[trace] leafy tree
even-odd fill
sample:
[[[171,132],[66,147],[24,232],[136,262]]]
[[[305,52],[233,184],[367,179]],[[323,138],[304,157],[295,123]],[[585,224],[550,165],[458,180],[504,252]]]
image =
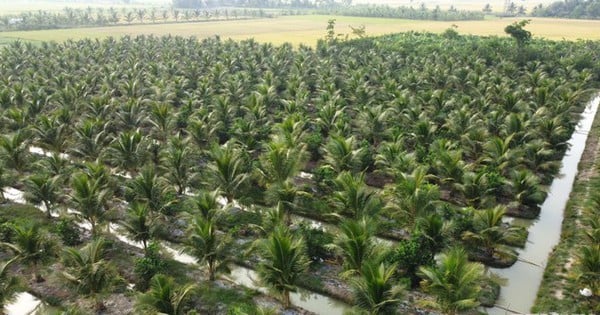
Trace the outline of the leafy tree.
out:
[[[411,286],[417,285],[421,279],[417,273],[421,266],[431,266],[434,262],[434,253],[427,243],[425,238],[419,235],[415,235],[408,240],[401,240],[396,247],[391,253],[389,259],[396,264],[399,271],[399,275],[408,277],[411,282]]]
[[[160,247],[158,243],[153,242],[149,244],[145,251],[144,257],[137,258],[135,261],[134,271],[137,277],[136,286],[140,291],[145,291],[148,287],[152,278],[157,274],[162,273],[167,269],[167,264],[160,255]]]
[[[514,38],[517,43],[518,47],[523,47],[526,43],[530,41],[531,37],[531,33],[523,28],[530,23],[530,20],[521,20],[521,21],[513,23],[505,27],[504,31],[513,38]]]

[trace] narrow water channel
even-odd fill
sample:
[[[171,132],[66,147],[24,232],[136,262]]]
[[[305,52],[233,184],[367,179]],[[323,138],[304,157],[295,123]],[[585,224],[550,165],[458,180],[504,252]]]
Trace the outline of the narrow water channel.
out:
[[[519,261],[509,268],[503,269],[490,268],[491,271],[507,279],[507,283],[502,287],[499,299],[495,304],[505,309],[497,307],[487,309],[488,313],[493,315],[500,314],[512,314],[507,309],[519,313],[529,313],[534,303],[544,272],[549,254],[558,243],[560,238],[563,215],[573,184],[578,169],[578,165],[585,147],[586,141],[600,102],[600,93],[588,103],[574,132],[569,142],[569,148],[564,156],[559,174],[553,181],[549,189],[547,198],[541,206],[541,210],[539,218],[530,221],[529,234],[525,248],[517,250],[519,254]],[[526,224],[529,222],[520,220]]]

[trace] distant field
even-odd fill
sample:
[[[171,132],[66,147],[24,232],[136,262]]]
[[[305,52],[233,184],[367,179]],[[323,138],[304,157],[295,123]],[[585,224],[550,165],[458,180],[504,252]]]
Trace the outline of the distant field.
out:
[[[368,18],[307,15],[309,16],[288,16],[271,19],[207,22],[159,24],[85,28],[73,29],[11,32],[0,32],[0,43],[18,39],[25,41],[63,41],[69,39],[117,37],[128,35],[134,36],[141,34],[193,36],[202,38],[219,35],[223,38],[241,39],[254,38],[258,41],[278,44],[289,42],[296,45],[301,44],[314,45],[317,39],[324,37],[327,20],[336,18],[336,33],[351,34],[350,26],[365,25],[367,35],[378,35],[408,31],[419,31],[442,32],[454,24],[458,26],[457,31],[462,34],[487,35],[497,35],[504,36],[503,27],[521,18],[510,18],[479,21],[465,21],[447,22]],[[555,40],[600,39],[600,21],[532,18],[532,23],[526,27],[536,36]]]

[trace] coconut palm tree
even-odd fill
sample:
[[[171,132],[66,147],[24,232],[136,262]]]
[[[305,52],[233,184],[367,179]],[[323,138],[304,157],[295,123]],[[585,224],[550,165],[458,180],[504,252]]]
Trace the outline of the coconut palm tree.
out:
[[[332,247],[343,259],[344,269],[347,275],[360,274],[364,262],[370,257],[378,253],[380,249],[375,246],[374,234],[376,230],[376,225],[373,221],[367,217],[363,217],[358,219],[347,219],[341,222],[339,226],[340,232],[333,241]]]
[[[193,153],[188,141],[177,138],[171,138],[168,149],[163,152],[161,159],[161,165],[165,173],[165,177],[170,183],[176,187],[178,195],[182,195],[185,193],[186,189],[194,179],[197,174],[194,164]]]
[[[147,204],[136,202],[132,202],[127,209],[126,218],[122,223],[122,225],[133,240],[142,243],[144,251],[146,251],[148,241],[151,239],[156,228],[157,218],[151,213]]]
[[[383,207],[383,202],[375,192],[368,188],[364,182],[364,174],[355,175],[346,171],[341,173],[335,180],[337,188],[333,195],[334,203],[339,210],[340,214],[347,215],[355,219],[359,219],[366,216],[371,217],[376,216]]]
[[[95,303],[96,310],[102,310],[104,305],[101,299],[103,294],[111,289],[115,280],[116,272],[110,262],[105,259],[105,249],[106,243],[101,237],[92,241],[80,250],[72,248],[65,249],[62,256],[63,262],[67,268],[62,273],[63,278],[71,285],[73,285],[79,293],[92,298]]]
[[[437,265],[430,267],[421,267],[418,274],[423,278],[421,285],[425,291],[435,296],[436,301],[423,301],[423,304],[440,310],[446,314],[457,314],[460,312],[473,309],[479,305],[478,298],[480,291],[480,284],[484,275],[484,267],[479,263],[473,263],[468,261],[468,256],[464,249],[456,247],[440,255]]]
[[[36,139],[36,144],[46,150],[57,152],[62,152],[65,147],[65,141],[68,131],[68,125],[63,124],[53,117],[43,116],[39,116],[37,123],[33,127],[33,132]]]
[[[357,144],[354,137],[344,138],[344,137],[332,135],[324,147],[324,158],[326,165],[328,165],[337,173],[344,171],[351,171],[353,172],[360,171],[362,166],[361,162],[362,156],[365,152],[362,148],[357,148]]]
[[[297,175],[304,165],[303,160],[306,155],[303,148],[289,148],[282,142],[270,142],[265,145],[265,151],[259,159],[260,163],[259,172],[260,176],[267,185],[268,186],[276,186],[280,185]]]
[[[134,131],[126,131],[118,135],[111,143],[105,152],[108,161],[111,165],[119,167],[121,169],[134,175],[137,173],[138,168],[144,164],[147,158],[147,153],[144,146],[145,138],[139,130]]]
[[[540,178],[528,170],[514,170],[510,172],[510,177],[507,182],[516,202],[520,205],[531,208],[537,208],[545,199],[547,194],[540,185]]]
[[[105,147],[108,143],[108,139],[106,130],[108,127],[108,123],[103,123],[97,120],[87,119],[80,124],[74,127],[75,135],[75,146],[71,150],[74,156],[82,158],[90,161],[94,161],[99,157],[100,157]]]
[[[246,171],[246,162],[243,158],[238,150],[233,148],[231,144],[227,144],[224,148],[217,146],[213,146],[210,152],[211,159],[212,159],[207,168],[208,176],[211,180],[212,186],[221,190],[227,199],[228,203],[232,202],[235,196],[240,195],[240,190],[249,179],[249,175]]]
[[[214,190],[209,192],[205,191],[200,191],[194,199],[194,204],[195,206],[194,211],[197,211],[197,213],[206,219],[209,220],[217,219],[222,212],[221,210],[221,206],[218,201],[220,197],[221,198],[219,190]]]
[[[510,250],[502,245],[511,244],[518,240],[520,236],[520,229],[513,227],[506,228],[502,224],[502,218],[506,212],[505,208],[501,206],[484,210],[474,210],[473,219],[473,230],[463,232],[462,236],[462,240],[474,247],[475,251],[483,251],[485,258],[493,259],[495,253],[501,249],[505,252]]]
[[[230,254],[231,243],[228,235],[218,231],[214,220],[206,218],[202,216],[195,216],[192,220],[187,232],[187,237],[184,242],[184,251],[197,259],[198,263],[206,265],[210,281],[214,281],[218,272],[229,272]]]
[[[0,264],[0,310],[4,310],[5,305],[9,304],[14,301],[16,297],[16,293],[20,291],[21,287],[20,281],[16,276],[12,276],[9,269],[13,263],[15,263],[18,259],[16,256],[8,261]]]
[[[99,179],[95,179],[84,173],[77,173],[72,177],[71,184],[72,192],[70,196],[71,202],[78,212],[77,215],[90,223],[92,235],[94,238],[98,236],[97,226],[104,223],[106,216],[106,208],[110,194],[109,190],[103,186]]]
[[[303,239],[296,236],[292,235],[288,229],[280,226],[273,230],[267,239],[260,240],[258,244],[258,248],[263,259],[258,266],[258,273],[262,283],[271,288],[276,292],[281,295],[284,308],[289,308],[291,304],[290,299],[290,293],[296,290],[298,281],[300,277],[308,268],[309,262],[305,252],[304,243]]]
[[[167,212],[168,208],[176,201],[169,199],[170,188],[165,184],[164,178],[158,176],[153,167],[145,167],[134,179],[129,182],[127,188],[129,192],[133,197],[134,200],[147,204],[150,211],[155,214]]]
[[[60,179],[56,176],[51,177],[49,174],[45,174],[35,174],[28,177],[25,182],[25,192],[24,197],[26,201],[34,205],[43,204],[48,218],[51,218],[55,206],[59,201],[60,188],[59,185]]]
[[[404,288],[395,281],[394,277],[396,266],[387,264],[374,259],[365,262],[361,267],[361,272],[359,277],[351,278],[351,283],[356,307],[364,311],[368,314],[392,314],[397,313],[397,307],[400,302]]]
[[[58,153],[53,153],[53,154],[43,159],[38,160],[35,165],[36,169],[43,170],[43,172],[52,178],[58,178],[58,183],[65,184],[70,177],[73,167],[69,160],[62,156]]]
[[[3,135],[0,139],[0,159],[4,161],[5,166],[9,167],[19,172],[23,172],[26,168],[28,164],[29,153],[28,150],[28,136],[24,130],[19,130],[11,135]]]
[[[191,284],[180,286],[176,286],[175,281],[171,278],[161,274],[157,274],[150,280],[150,289],[145,293],[139,295],[135,306],[136,311],[142,313],[148,312],[155,313],[173,315],[185,314],[185,304],[193,295],[197,287]]]
[[[427,182],[431,176],[427,174],[424,167],[418,167],[410,174],[402,174],[397,180],[395,185],[391,187],[388,193],[392,199],[388,206],[390,210],[411,228],[414,228],[417,218],[433,213],[436,209],[439,201],[440,194],[438,186]]]
[[[399,175],[403,173],[411,173],[416,165],[416,160],[413,153],[408,153],[405,149],[402,138],[397,138],[392,141],[384,141],[378,146],[376,155],[375,156],[375,160],[376,172],[390,175],[394,178],[398,178]]]
[[[4,247],[12,251],[15,257],[18,261],[28,265],[36,282],[42,282],[44,279],[41,274],[40,265],[49,261],[56,255],[56,244],[47,234],[42,232],[38,225],[26,225],[14,224],[10,226],[13,235],[10,242],[1,242],[0,246]]]

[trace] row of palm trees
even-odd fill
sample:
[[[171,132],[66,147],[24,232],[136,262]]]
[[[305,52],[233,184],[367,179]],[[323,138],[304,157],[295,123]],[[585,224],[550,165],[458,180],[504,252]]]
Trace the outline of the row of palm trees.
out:
[[[107,9],[101,7],[95,8],[90,7],[81,9],[66,7],[63,11],[57,12],[41,11],[29,11],[14,15],[0,15],[0,30],[4,31],[21,30],[31,30],[93,26],[119,25],[124,24],[161,23],[184,21],[188,22],[209,20],[261,18],[272,17],[273,13],[269,13],[261,9],[247,8],[242,9],[236,8],[189,9],[165,8],[130,8],[124,7],[120,10],[112,7]],[[282,10],[281,14],[288,14]]]
[[[386,313],[400,302],[399,277],[407,270],[423,282],[423,288],[436,296],[435,306],[449,312],[477,305],[477,290],[455,290],[441,274],[445,268],[472,275],[469,283],[481,281],[480,265],[466,264],[467,252],[447,249],[449,245],[464,244],[470,257],[488,262],[513,243],[516,231],[500,223],[506,211],[518,214],[535,208],[545,196],[541,185],[553,177],[576,120],[583,91],[597,80],[589,69],[575,67],[571,62],[588,53],[589,43],[555,43],[533,40],[530,50],[545,52],[538,60],[524,64],[510,56],[515,48],[506,39],[449,38],[413,33],[359,41],[320,43],[317,49],[208,39],[201,41],[172,37],[143,37],[29,45],[15,42],[0,53],[0,68],[5,75],[0,82],[1,135],[0,140],[0,183],[25,188],[27,201],[42,205],[48,217],[70,210],[90,227],[93,238],[101,238],[109,221],[120,222],[131,238],[146,248],[161,237],[176,241],[204,267],[210,282],[231,267],[233,239],[242,237],[222,222],[232,214],[220,202],[240,208],[260,208],[261,218],[248,259],[255,262],[264,283],[281,295],[284,306],[307,270],[306,238],[294,229],[292,213],[333,221],[339,230],[328,247],[343,263],[340,278],[356,289],[355,304],[373,313]],[[388,228],[405,231],[413,239],[422,236],[424,254],[448,253],[435,267],[433,261],[412,268],[375,240]],[[163,276],[155,276],[149,290],[158,290],[171,282]],[[179,296],[189,289],[165,291],[163,296]],[[31,152],[33,146],[49,152],[44,158]],[[300,180],[301,170],[313,173],[312,178]],[[189,225],[182,237],[177,230]]]

